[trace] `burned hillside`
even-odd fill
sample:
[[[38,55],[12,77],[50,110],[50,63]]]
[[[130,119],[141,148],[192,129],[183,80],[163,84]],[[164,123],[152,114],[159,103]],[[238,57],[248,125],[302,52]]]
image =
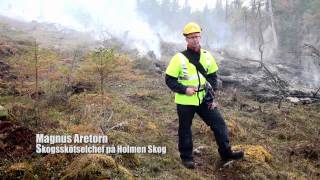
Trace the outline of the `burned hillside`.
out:
[[[320,4],[316,1],[278,1],[266,0],[244,1],[238,0],[228,1],[216,0],[213,6],[208,4],[200,10],[189,4],[192,1],[145,1],[117,1],[112,4],[103,2],[66,4],[57,0],[57,7],[63,6],[58,12],[55,6],[45,6],[47,1],[31,10],[35,13],[28,16],[28,8],[18,3],[14,7],[10,1],[3,0],[0,5],[0,45],[0,179],[222,179],[319,179],[320,175],[320,78],[319,12]],[[211,53],[218,65],[218,90],[214,100],[225,121],[233,151],[244,151],[244,159],[223,161],[219,154],[217,142],[209,126],[197,114],[192,122],[193,152],[195,169],[188,169],[181,162],[178,143],[179,119],[173,93],[165,83],[166,70],[172,56],[186,49],[186,37],[182,35],[183,24],[193,20],[202,26],[201,47]],[[75,134],[83,136],[104,136],[108,143],[75,143],[73,138]],[[47,21],[48,12],[57,12],[55,16],[61,23],[74,22],[67,27],[55,22]],[[5,16],[17,13],[22,9],[29,21],[16,20]],[[85,147],[105,147],[103,154]],[[46,141],[37,139],[37,134],[47,135]],[[76,148],[85,150],[77,152]]]

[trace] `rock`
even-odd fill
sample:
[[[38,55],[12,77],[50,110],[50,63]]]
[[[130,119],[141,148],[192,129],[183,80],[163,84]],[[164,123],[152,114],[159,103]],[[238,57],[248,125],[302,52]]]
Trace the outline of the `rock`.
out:
[[[300,101],[299,98],[295,97],[287,97],[286,100],[288,100],[290,102],[294,103],[298,103]]]
[[[302,98],[292,97],[288,97],[285,99],[292,103],[295,103],[296,104],[300,102],[300,103],[305,104],[311,104],[313,102],[311,98]]]
[[[205,146],[200,146],[196,148],[193,150],[193,153],[196,155],[201,155],[205,148]]]

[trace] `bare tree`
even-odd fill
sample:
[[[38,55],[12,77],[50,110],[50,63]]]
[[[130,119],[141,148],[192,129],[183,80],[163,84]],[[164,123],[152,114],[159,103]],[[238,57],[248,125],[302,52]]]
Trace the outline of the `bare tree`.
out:
[[[268,9],[271,21],[271,24],[273,36],[274,44],[275,48],[279,47],[278,46],[278,40],[275,26],[274,17],[273,13],[272,0],[267,0],[268,4]]]
[[[315,98],[320,90],[320,86],[314,94],[313,92],[313,98],[314,96]]]
[[[72,75],[75,67],[77,63],[80,59],[83,54],[82,50],[79,47],[77,50],[76,48],[73,52],[71,63],[71,65],[69,69],[69,73],[67,75],[67,86],[69,87],[72,81]]]
[[[39,80],[39,69],[38,62],[39,64],[38,57],[38,45],[36,39],[34,42],[34,49],[33,47],[34,55],[34,60],[35,80],[36,78],[35,87],[35,99],[38,99]]]
[[[261,1],[258,1],[257,14],[257,19],[259,23],[258,24],[258,29],[259,45],[259,51],[260,55],[261,67],[263,66],[263,61],[264,45],[265,41],[264,43],[263,31],[262,29],[263,24],[261,12]]]

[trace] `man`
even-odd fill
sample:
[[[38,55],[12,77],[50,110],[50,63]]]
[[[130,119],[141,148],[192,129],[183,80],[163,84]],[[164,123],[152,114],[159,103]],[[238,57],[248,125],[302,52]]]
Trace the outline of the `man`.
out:
[[[191,22],[186,25],[183,30],[187,45],[187,50],[176,54],[171,60],[166,70],[166,75],[165,79],[168,87],[175,92],[175,101],[177,105],[177,111],[179,119],[179,128],[178,132],[179,138],[179,150],[183,165],[187,168],[194,169],[195,167],[192,154],[193,150],[192,134],[191,130],[192,120],[196,112],[206,124],[210,127],[214,134],[218,147],[218,151],[222,160],[241,159],[244,155],[243,151],[236,152],[232,152],[229,140],[227,127],[223,118],[220,114],[218,109],[214,103],[208,103],[203,100],[206,93],[204,89],[207,80],[213,89],[212,94],[217,90],[217,73],[218,67],[215,60],[209,52],[201,48],[200,44],[201,34],[201,29],[198,24]]]

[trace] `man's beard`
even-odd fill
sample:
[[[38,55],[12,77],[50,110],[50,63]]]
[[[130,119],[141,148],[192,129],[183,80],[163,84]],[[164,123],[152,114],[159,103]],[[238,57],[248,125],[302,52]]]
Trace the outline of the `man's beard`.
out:
[[[200,44],[196,44],[198,45],[188,45],[188,49],[189,48],[197,52],[199,52],[201,47]]]

